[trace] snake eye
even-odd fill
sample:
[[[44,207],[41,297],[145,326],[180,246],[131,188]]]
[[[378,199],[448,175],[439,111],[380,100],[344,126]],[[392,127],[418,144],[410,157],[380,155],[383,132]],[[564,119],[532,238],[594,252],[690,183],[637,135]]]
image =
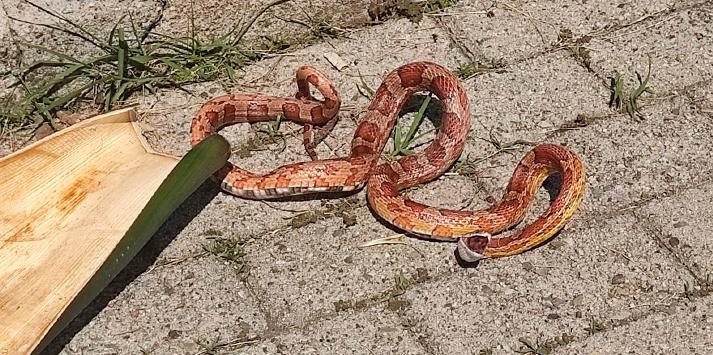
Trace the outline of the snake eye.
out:
[[[486,258],[483,254],[488,243],[491,237],[490,233],[479,233],[481,232],[467,235],[459,238],[457,248],[458,254],[463,261],[470,262],[476,262],[482,259]]]

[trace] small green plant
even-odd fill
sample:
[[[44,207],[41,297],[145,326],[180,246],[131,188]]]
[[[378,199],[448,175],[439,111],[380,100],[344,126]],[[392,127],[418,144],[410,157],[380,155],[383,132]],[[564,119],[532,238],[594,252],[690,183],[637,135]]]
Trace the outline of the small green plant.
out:
[[[247,254],[244,249],[245,241],[233,238],[215,238],[208,244],[203,246],[204,250],[231,263],[239,273],[247,270],[247,263],[246,258]]]
[[[467,63],[462,63],[456,68],[455,73],[457,77],[463,80],[465,80],[474,76],[479,73],[479,72],[478,68],[474,64],[470,62],[465,62]]]
[[[375,92],[364,80],[360,72],[359,74],[360,84],[356,84],[356,87],[359,94],[370,100],[372,100],[374,96]]]
[[[259,127],[258,132],[264,133],[271,137],[283,136],[281,135],[283,134],[279,131],[281,124],[283,118],[284,118],[282,114],[281,113],[276,116],[275,120],[270,123],[263,125],[260,129]]]
[[[479,171],[476,166],[480,162],[486,158],[474,159],[470,158],[470,153],[465,156],[467,157],[458,160],[455,164],[453,170],[457,174],[463,176],[474,177],[478,175]]]
[[[481,63],[477,63],[469,62],[460,63],[457,68],[453,71],[456,76],[462,80],[466,80],[475,76],[479,74],[493,71],[500,72],[501,69],[505,67],[507,63],[502,59],[488,59]]]
[[[391,289],[385,292],[381,297],[385,300],[393,299],[402,295],[413,285],[421,283],[430,279],[431,278],[426,269],[420,268],[416,270],[416,274],[408,278],[400,269],[399,273],[394,276],[394,284]]]
[[[549,355],[551,353],[551,349],[549,347],[533,342],[530,338],[526,337],[521,337],[517,340],[523,345],[518,349],[514,351],[521,354]]]
[[[282,114],[278,114],[274,121],[273,121],[264,125],[258,129],[258,132],[266,134],[269,139],[274,143],[281,142],[280,147],[278,151],[283,152],[286,148],[286,141],[284,135],[279,131],[281,124],[283,118],[284,118]]]
[[[413,151],[417,146],[413,144],[419,138],[430,132],[425,132],[419,135],[415,135],[422,123],[425,112],[431,100],[431,96],[426,96],[419,109],[414,116],[407,132],[403,133],[403,128],[398,121],[392,131],[393,145],[393,149],[387,154],[387,158],[392,159],[398,156],[412,155],[415,152]]]
[[[552,353],[554,349],[572,342],[577,339],[575,336],[564,333],[562,335],[540,342],[533,342],[529,337],[521,337],[517,340],[523,345],[515,352],[523,354],[529,354],[544,355]]]
[[[600,332],[601,332],[607,329],[607,327],[604,321],[597,320],[593,318],[592,318],[589,325],[584,329],[590,334],[594,334]]]
[[[411,302],[406,299],[401,299],[399,296],[403,295],[415,281],[409,279],[404,275],[403,271],[399,271],[399,273],[395,276],[394,280],[394,284],[391,290],[384,293],[383,298],[387,303],[386,308],[392,311],[398,311],[403,310],[411,306]]]
[[[494,157],[502,153],[508,153],[515,150],[522,146],[533,146],[538,143],[519,139],[511,142],[502,142],[500,138],[495,135],[490,129],[488,138],[480,138],[491,144],[496,148],[496,152],[479,158],[472,158],[469,152],[465,157],[460,159],[454,164],[453,171],[455,173],[467,177],[478,178],[479,172],[477,168],[477,164]]]
[[[337,203],[326,202],[320,209],[314,209],[299,213],[293,216],[290,223],[294,230],[319,221],[334,217],[341,217],[344,225],[348,227],[356,224],[356,217],[353,212],[354,209],[358,203],[356,199],[350,198]]]
[[[639,111],[638,99],[645,93],[654,93],[648,85],[651,73],[651,58],[647,56],[648,60],[646,77],[642,79],[642,77],[637,71],[636,74],[638,85],[633,91],[626,93],[624,89],[624,80],[619,72],[615,70],[612,77],[610,77],[610,95],[609,106],[617,109],[618,110],[623,109],[630,117],[643,119],[643,115]]]
[[[558,34],[558,42],[553,45],[560,46],[567,49],[572,57],[587,69],[591,70],[591,52],[585,45],[591,41],[591,36],[586,35],[578,37],[575,37],[572,31],[566,28],[561,28]]]
[[[400,270],[398,274],[395,276],[393,289],[389,295],[391,298],[399,296],[404,294],[408,289],[412,282],[406,277],[404,273]]]
[[[486,139],[482,139],[493,145],[498,151],[494,154],[498,154],[501,152],[505,152],[517,149],[517,147],[522,146],[534,146],[538,143],[519,139],[511,142],[503,142],[499,137],[494,134],[492,128],[489,132],[489,137]]]

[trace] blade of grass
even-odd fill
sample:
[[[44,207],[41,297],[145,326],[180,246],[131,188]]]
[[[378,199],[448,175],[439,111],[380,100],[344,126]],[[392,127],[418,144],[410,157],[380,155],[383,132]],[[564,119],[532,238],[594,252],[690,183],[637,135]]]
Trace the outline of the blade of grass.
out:
[[[139,51],[142,55],[146,55],[146,52],[142,42],[142,40],[139,34],[132,16],[129,13],[129,19],[131,26],[133,37],[137,47]]]
[[[393,129],[393,151],[387,154],[390,159],[400,155],[409,155],[413,154],[413,149],[412,144],[415,139],[414,137],[419,128],[422,123],[425,112],[430,102],[430,96],[426,96],[414,118],[405,137],[403,134],[401,125],[397,122]],[[419,137],[423,136],[422,133]]]
[[[104,80],[98,81],[93,81],[81,87],[63,95],[58,98],[54,100],[48,105],[43,108],[46,112],[46,117],[51,120],[51,115],[49,112],[55,109],[63,106],[69,102],[75,99],[94,86],[103,81]]]
[[[406,137],[406,142],[411,142],[413,139],[416,132],[420,126],[424,116],[425,111],[427,107],[430,102],[431,98],[430,96],[426,96],[423,102],[414,118],[414,123],[412,123]]]
[[[647,73],[645,78],[642,82],[640,76],[637,72],[637,77],[639,81],[640,85],[632,92],[631,97],[634,101],[645,92],[648,88],[648,83],[650,78],[651,70],[651,65],[652,65],[650,56],[646,58],[648,58]]]
[[[75,80],[81,77],[81,72],[86,66],[83,64],[76,64],[70,66],[62,72],[57,75],[49,81],[46,85],[44,90],[46,93],[46,95],[50,95],[55,92],[60,88],[65,85],[70,83]]]

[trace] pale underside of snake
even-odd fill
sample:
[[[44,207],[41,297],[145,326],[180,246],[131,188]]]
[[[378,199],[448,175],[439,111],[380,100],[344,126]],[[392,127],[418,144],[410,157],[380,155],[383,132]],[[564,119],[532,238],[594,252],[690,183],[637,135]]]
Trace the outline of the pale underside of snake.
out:
[[[376,92],[366,114],[357,127],[351,145],[351,154],[346,157],[318,160],[314,148],[334,126],[341,101],[336,89],[323,74],[311,67],[301,67],[297,72],[298,93],[295,99],[249,94],[226,95],[212,99],[202,106],[192,121],[190,142],[194,145],[225,126],[240,122],[254,122],[274,120],[278,116],[305,125],[304,145],[312,160],[283,166],[262,175],[243,170],[230,163],[215,175],[225,191],[244,198],[265,199],[322,192],[352,191],[363,187],[368,181],[367,196],[373,210],[390,223],[406,231],[433,239],[458,241],[458,255],[466,262],[517,254],[535,247],[550,238],[568,222],[579,205],[585,189],[585,174],[581,159],[561,145],[542,144],[527,153],[515,169],[501,201],[490,208],[477,211],[458,211],[425,206],[402,196],[399,191],[434,179],[449,169],[463,151],[470,125],[468,96],[458,79],[446,68],[432,62],[414,62],[400,67],[388,74]],[[382,152],[400,112],[408,99],[414,94],[423,91],[430,92],[440,100],[442,113],[441,123],[435,138],[423,151],[389,162],[378,164]],[[521,222],[542,183],[550,174],[559,174],[561,182],[558,194],[544,213],[533,222],[518,231],[506,236],[493,236]],[[325,99],[318,101],[310,93],[309,84],[315,86]]]

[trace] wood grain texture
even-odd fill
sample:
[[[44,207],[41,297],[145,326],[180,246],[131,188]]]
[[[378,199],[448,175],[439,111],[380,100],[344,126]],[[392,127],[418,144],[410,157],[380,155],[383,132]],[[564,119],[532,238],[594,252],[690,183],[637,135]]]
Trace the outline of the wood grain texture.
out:
[[[150,150],[134,126],[135,113],[130,108],[95,117],[44,139],[0,160],[0,274],[0,354],[30,353],[69,304],[103,263],[166,176],[178,162],[176,158],[156,153]]]

